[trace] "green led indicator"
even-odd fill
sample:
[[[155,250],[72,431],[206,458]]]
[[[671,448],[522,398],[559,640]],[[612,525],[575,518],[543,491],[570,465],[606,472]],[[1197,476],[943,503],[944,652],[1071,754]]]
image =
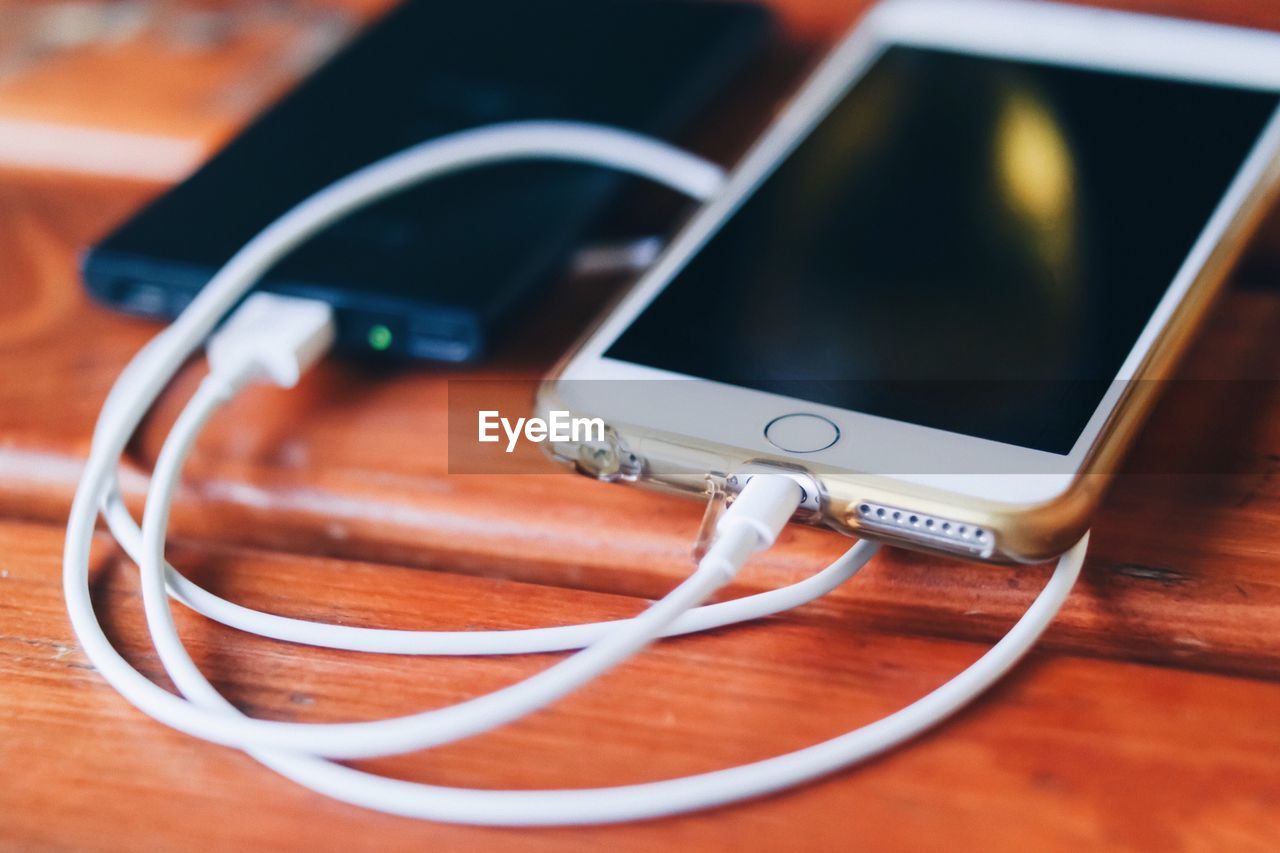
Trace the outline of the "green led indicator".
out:
[[[371,348],[377,351],[386,351],[391,345],[393,336],[391,331],[386,325],[379,324],[372,326],[369,330],[367,339]]]

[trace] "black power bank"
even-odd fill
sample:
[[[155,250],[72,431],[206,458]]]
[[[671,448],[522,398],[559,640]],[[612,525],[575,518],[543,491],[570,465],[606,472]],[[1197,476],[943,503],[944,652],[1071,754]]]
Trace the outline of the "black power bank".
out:
[[[699,113],[764,44],[772,29],[769,15],[756,5],[659,0],[475,0],[463,4],[413,0],[389,13],[249,127],[182,184],[163,195],[87,253],[82,270],[90,291],[103,302],[131,313],[171,318],[239,247],[291,206],[337,178],[409,145],[461,129],[522,119],[568,119],[620,126],[670,139]],[[263,281],[264,290],[325,299],[336,307],[341,349],[447,361],[466,361],[484,353],[493,335],[551,277],[601,213],[624,178],[601,169],[565,163],[511,163],[452,175],[399,194],[336,224],[281,262]]]

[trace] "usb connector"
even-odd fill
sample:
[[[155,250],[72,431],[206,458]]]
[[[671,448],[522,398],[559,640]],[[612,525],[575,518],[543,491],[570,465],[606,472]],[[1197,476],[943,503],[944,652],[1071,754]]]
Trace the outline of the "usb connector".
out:
[[[332,347],[336,334],[333,309],[323,301],[257,292],[249,296],[211,337],[206,348],[212,376],[237,377],[244,381],[269,381],[285,389],[297,384],[302,375]]]

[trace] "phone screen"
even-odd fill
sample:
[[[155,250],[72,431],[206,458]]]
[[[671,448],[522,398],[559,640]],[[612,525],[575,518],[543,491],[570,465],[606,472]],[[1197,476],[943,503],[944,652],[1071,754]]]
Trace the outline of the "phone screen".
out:
[[[1280,100],[1274,93],[901,46],[888,48],[817,126],[752,193],[605,353],[606,357],[1060,455],[1069,453]]]

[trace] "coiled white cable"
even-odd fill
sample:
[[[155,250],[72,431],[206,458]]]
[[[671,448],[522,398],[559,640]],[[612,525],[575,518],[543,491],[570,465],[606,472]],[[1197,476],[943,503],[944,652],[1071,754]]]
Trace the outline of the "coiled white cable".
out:
[[[721,168],[695,155],[623,130],[556,122],[536,122],[493,127],[423,144],[373,165],[310,198],[244,248],[207,287],[183,316],[212,328],[208,318],[220,305],[203,295],[216,285],[234,293],[219,304],[239,297],[264,269],[292,248],[345,213],[434,175],[511,158],[550,157],[630,171],[701,201],[711,196],[724,182]],[[396,654],[467,655],[534,653],[582,648],[625,620],[543,628],[494,631],[427,631],[393,630],[327,624],[262,612],[221,599],[167,566],[166,577],[171,596],[206,617],[242,631],[285,641],[342,650]],[[697,608],[684,614],[664,631],[665,637],[707,630],[782,612],[820,597],[852,577],[875,552],[872,543],[861,543],[818,574],[782,588]],[[177,371],[172,339],[182,332],[177,322],[136,354],[111,390],[95,431],[95,446],[118,415],[137,417],[140,384],[170,364],[165,382]],[[113,535],[135,563],[139,562],[141,534],[113,480],[101,508]],[[254,261],[254,248],[275,246],[268,259]],[[238,266],[240,275],[226,275]]]
[[[225,312],[270,265],[311,234],[358,207],[435,174],[515,157],[557,158],[606,165],[644,175],[702,198],[720,185],[719,171],[668,147],[620,131],[543,122],[490,128],[423,144],[368,167],[303,202],[244,247],[206,287],[183,315],[132,361],[104,405],[88,463],[72,508],[64,557],[64,581],[69,613],[83,648],[105,677],[139,708],[174,727],[214,741],[250,749],[258,759],[298,782],[344,800],[389,812],[444,820],[499,824],[591,823],[668,814],[764,793],[819,775],[893,746],[941,720],[982,691],[1020,657],[1044,629],[1069,590],[1083,558],[1084,541],[1061,561],[1049,585],[1010,634],[956,679],[895,715],[831,741],[787,756],[686,779],[598,790],[562,791],[477,791],[418,785],[373,776],[311,756],[354,757],[418,748],[478,733],[548,703],[625,658],[661,632],[677,633],[679,616],[713,591],[763,540],[749,523],[717,539],[717,552],[671,594],[634,619],[575,628],[576,635],[538,635],[545,649],[595,644],[526,681],[453,708],[373,723],[305,725],[246,719],[215,692],[193,664],[177,637],[164,595],[163,537],[170,496],[183,459],[202,423],[247,376],[212,376],[188,406],[160,456],[141,543],[113,487],[113,470],[127,440],[164,385]],[[148,620],[164,664],[190,702],[168,693],[131,668],[109,644],[93,612],[88,589],[88,548],[99,504],[135,554],[141,550]],[[170,582],[185,600],[248,627],[260,619],[283,620],[220,601],[171,572]],[[350,629],[338,642],[406,647],[440,641],[435,632],[362,633],[372,629]],[[331,646],[338,635],[301,620],[273,621],[274,635],[312,636]],[[861,564],[873,547],[858,545],[826,580]],[[716,605],[701,610],[706,625],[724,624],[726,611],[712,611]],[[789,515],[788,499],[775,495],[773,509]]]
[[[868,726],[798,752],[739,767],[680,779],[614,788],[555,791],[492,791],[457,789],[392,780],[313,758],[254,750],[254,757],[295,781],[348,802],[408,816],[492,824],[546,824],[603,822],[652,816],[710,806],[786,788],[882,752],[933,725],[973,699],[1008,670],[1044,630],[1074,584],[1088,543],[1086,538],[1062,559],[1045,590],[1004,638],[956,678],[902,710]],[[184,650],[168,613],[163,586],[163,529],[181,467],[200,427],[227,396],[225,378],[215,376],[203,384],[176,423],[156,465],[144,520],[143,589],[150,627],[165,668],[185,695],[201,706],[238,714],[201,674]],[[416,716],[416,725],[433,725],[427,744],[441,743],[491,728],[497,723],[477,699],[440,711]],[[771,531],[776,531],[800,499],[787,479],[776,476],[770,494],[743,494],[778,513]],[[283,745],[286,728],[312,741],[308,753],[318,754],[325,738],[310,738],[308,732],[329,734],[343,726],[267,723],[276,744]],[[663,605],[684,606],[719,583],[711,579],[700,594],[695,587],[701,570],[641,618],[648,618]],[[345,725],[347,738],[361,730],[414,719]],[[556,675],[571,659],[507,691],[523,690],[532,680]],[[459,710],[467,721],[461,729],[448,716]],[[612,635],[640,630],[637,621]],[[754,519],[762,514],[747,507],[746,518]],[[775,532],[765,532],[762,541],[771,540]],[[745,507],[735,502],[729,512]]]
[[[171,597],[206,617],[240,631],[282,641],[346,651],[408,655],[469,656],[521,654],[566,651],[585,647],[627,620],[623,619],[541,628],[493,630],[433,630],[385,629],[325,623],[283,616],[246,607],[213,594],[166,564],[165,577]],[[786,612],[823,596],[854,576],[878,550],[874,542],[860,541],[820,572],[787,586],[695,608],[682,614],[659,635],[667,638],[710,630]],[[110,530],[127,555],[137,564],[141,563],[141,532],[118,493],[110,495],[103,510]]]

